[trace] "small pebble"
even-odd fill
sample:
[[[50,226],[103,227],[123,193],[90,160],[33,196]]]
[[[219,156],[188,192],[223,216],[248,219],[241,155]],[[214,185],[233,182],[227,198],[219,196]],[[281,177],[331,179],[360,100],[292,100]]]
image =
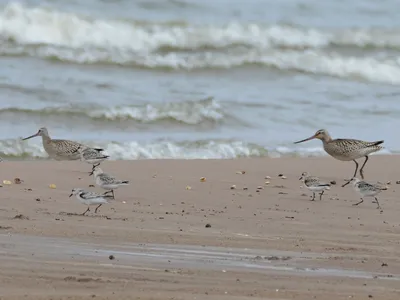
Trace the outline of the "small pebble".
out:
[[[205,182],[206,180],[206,178],[205,177],[201,177],[200,180],[200,182]]]
[[[207,223],[205,226],[205,228],[211,228],[211,224]]]
[[[282,177],[281,175],[281,179],[287,179],[287,177],[283,175]]]
[[[270,183],[271,182],[267,180],[266,182],[265,180],[265,185],[269,185]]]
[[[258,186],[257,189],[258,190],[262,190],[264,188],[262,186]]]
[[[114,260],[116,258],[112,255],[110,255],[109,258],[109,260]]]
[[[400,184],[400,180],[399,180],[395,182],[397,183],[395,184]]]
[[[278,177],[280,177],[285,176],[283,174],[279,174]]]
[[[265,176],[265,179],[271,179],[271,177],[269,176]]]
[[[247,187],[243,187],[243,190],[248,190],[248,188]]]
[[[330,182],[330,184],[335,185],[336,185],[336,180],[335,182],[334,180]]]
[[[17,184],[21,184],[23,181],[19,178],[14,178],[14,183]]]
[[[229,188],[233,190],[234,189],[236,189],[236,185],[233,185]]]

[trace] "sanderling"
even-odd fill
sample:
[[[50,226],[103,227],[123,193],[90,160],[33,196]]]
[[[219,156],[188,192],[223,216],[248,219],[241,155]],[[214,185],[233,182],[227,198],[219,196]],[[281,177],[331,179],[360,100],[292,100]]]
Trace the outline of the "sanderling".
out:
[[[89,211],[90,211],[89,207],[92,205],[98,205],[95,210],[95,213],[97,213],[97,210],[104,204],[110,203],[107,201],[114,198],[110,195],[103,195],[92,192],[84,191],[83,189],[79,188],[74,188],[71,193],[69,197],[72,197],[74,194],[78,200],[82,203],[88,206],[87,209],[82,215],[84,215]]]
[[[108,190],[105,194],[111,192],[114,198],[114,190],[118,188],[119,186],[124,185],[128,185],[130,181],[123,180],[119,180],[117,179],[113,176],[103,172],[102,169],[97,166],[95,166],[92,170],[89,175],[93,175],[95,180],[96,184],[106,190]]]
[[[377,209],[381,208],[378,200],[376,196],[378,194],[383,190],[387,190],[387,186],[380,184],[374,184],[363,181],[355,177],[350,180],[350,181],[353,185],[354,190],[361,196],[361,200],[357,203],[353,204],[353,206],[356,206],[364,202],[363,198],[366,197],[373,197],[375,200],[377,204]]]
[[[95,166],[99,166],[101,162],[109,158],[109,156],[104,154],[104,153],[98,151],[97,149],[88,147],[89,148],[84,148],[84,149],[80,151],[80,157],[81,161],[83,161],[93,165],[93,169]]]
[[[318,194],[320,195],[320,200],[322,200],[322,194],[323,196],[325,190],[329,190],[330,188],[330,184],[322,181],[317,177],[309,175],[309,173],[307,172],[303,172],[301,177],[298,179],[303,181],[306,188],[311,191],[313,192],[313,197],[311,201],[315,201],[315,192],[322,192]]]

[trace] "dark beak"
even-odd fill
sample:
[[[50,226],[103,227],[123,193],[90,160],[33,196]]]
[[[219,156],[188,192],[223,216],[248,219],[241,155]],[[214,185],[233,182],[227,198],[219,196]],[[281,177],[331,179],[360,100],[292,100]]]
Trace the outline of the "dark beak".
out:
[[[296,144],[300,143],[311,140],[315,138],[316,138],[314,134],[313,136],[310,137],[303,140],[301,140],[293,143]]]
[[[302,180],[303,176],[302,176],[298,179],[301,180]]]
[[[28,137],[22,139],[22,140],[26,140],[34,137],[39,136],[39,132],[37,132],[37,133]]]
[[[73,196],[72,192],[69,196],[69,197]]]
[[[90,173],[89,171],[89,176],[93,175],[93,169]]]

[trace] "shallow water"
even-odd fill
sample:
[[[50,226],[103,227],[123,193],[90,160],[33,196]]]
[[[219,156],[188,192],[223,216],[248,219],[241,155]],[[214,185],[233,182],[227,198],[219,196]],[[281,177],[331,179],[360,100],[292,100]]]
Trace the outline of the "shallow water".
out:
[[[282,251],[213,247],[205,246],[122,243],[115,245],[90,243],[62,238],[53,238],[2,234],[0,238],[0,256],[7,257],[8,260],[19,259],[38,261],[54,261],[58,263],[84,260],[87,263],[99,264],[103,267],[111,266],[125,268],[168,269],[180,268],[185,269],[229,271],[257,272],[266,273],[288,273],[301,276],[330,276],[360,278],[376,278],[392,280],[400,280],[400,274],[386,274],[367,272],[359,270],[350,270],[335,268],[318,268],[317,260],[328,258],[326,254]],[[116,260],[108,260],[108,255],[114,255]]]
[[[320,128],[327,128],[334,137],[350,137],[369,140],[385,139],[385,153],[399,153],[400,141],[391,133],[400,123],[400,105],[398,101],[400,81],[400,14],[397,1],[347,0],[333,2],[293,0],[281,1],[229,1],[206,2],[197,0],[133,1],[108,1],[92,0],[83,2],[54,0],[50,1],[0,1],[0,127],[0,155],[7,157],[28,158],[46,156],[38,139],[22,143],[18,138],[33,134],[39,127],[47,126],[52,137],[73,139],[105,147],[113,159],[170,158],[228,158],[246,156],[317,155],[323,154],[319,141],[294,146],[293,141],[308,137]]]

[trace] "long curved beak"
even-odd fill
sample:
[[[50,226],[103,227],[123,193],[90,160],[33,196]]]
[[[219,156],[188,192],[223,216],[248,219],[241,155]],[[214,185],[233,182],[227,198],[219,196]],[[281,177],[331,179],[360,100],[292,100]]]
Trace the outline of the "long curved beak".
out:
[[[28,137],[22,139],[22,140],[26,140],[34,137],[39,136],[39,132],[35,134]]]
[[[72,192],[69,196],[70,197],[74,196],[73,195]]]
[[[316,138],[314,134],[313,136],[310,137],[303,140],[301,140],[293,143],[296,144],[300,143],[311,140],[315,138]]]

